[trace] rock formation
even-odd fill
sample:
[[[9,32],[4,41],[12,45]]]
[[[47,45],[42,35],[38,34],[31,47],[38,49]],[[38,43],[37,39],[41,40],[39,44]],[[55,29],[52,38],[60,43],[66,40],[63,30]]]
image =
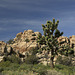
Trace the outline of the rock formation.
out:
[[[69,37],[70,41],[70,48],[71,46],[74,50],[74,56],[75,54],[75,35],[73,35]]]
[[[30,51],[34,49],[37,50],[39,47],[37,43],[37,39],[38,35],[41,35],[42,36],[40,32],[35,32],[31,30],[26,30],[23,32],[21,32],[17,34],[13,41],[15,42],[12,44],[7,44],[2,41],[0,41],[0,62],[2,60],[4,56],[2,56],[6,53],[11,54],[12,51],[16,52],[16,53],[19,57],[21,54],[22,58],[21,58],[23,62],[23,58],[26,58],[27,54],[29,54],[29,50]],[[62,45],[70,45],[70,48],[71,46],[74,50],[75,52],[75,35],[72,36],[68,38],[69,37],[66,37],[62,36],[58,38],[58,42],[60,43],[60,47]],[[48,52],[44,50],[41,54],[39,53],[36,54],[37,57],[39,57],[39,62],[44,64],[47,65],[45,64],[50,64],[50,58],[49,60],[50,54],[49,52],[48,54]],[[75,58],[71,58],[73,59],[73,63],[75,63]],[[45,45],[40,46],[43,47],[45,47]],[[56,61],[57,55],[56,58],[53,60]]]
[[[58,38],[58,42],[61,44],[59,45],[65,45],[69,44],[69,40],[68,37],[61,36]]]
[[[34,48],[34,49],[38,48],[36,40],[39,34],[40,35],[42,34],[39,32],[34,32],[31,30],[26,30],[22,33],[23,32],[18,33],[14,39],[14,41],[15,43],[11,45],[14,51],[20,51],[18,52],[22,53],[26,51],[31,50]]]

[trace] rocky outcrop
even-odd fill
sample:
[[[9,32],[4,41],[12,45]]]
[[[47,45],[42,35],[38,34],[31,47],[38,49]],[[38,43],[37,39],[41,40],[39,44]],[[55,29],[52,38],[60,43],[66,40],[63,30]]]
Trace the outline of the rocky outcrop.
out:
[[[50,62],[51,52],[47,51],[48,50],[44,50],[40,53],[37,53],[36,55],[39,59],[39,61],[38,59],[39,63],[46,65],[50,65]],[[54,64],[55,64],[57,57],[57,55],[54,59]]]
[[[6,43],[5,43],[2,41],[0,41],[0,55],[2,55],[5,51],[5,49]]]
[[[20,51],[18,52],[23,53],[25,51],[26,51],[38,48],[36,40],[39,34],[40,35],[42,36],[40,32],[35,32],[31,30],[26,30],[22,33],[23,32],[18,33],[14,39],[14,41],[15,43],[11,45],[14,51]]]
[[[70,48],[71,46],[74,50],[74,56],[75,54],[75,35],[73,35],[69,37],[70,41]]]
[[[72,65],[75,66],[75,57],[73,57],[72,60]]]
[[[3,60],[4,56],[0,56],[0,62]]]
[[[23,32],[18,33],[14,39],[15,42],[25,42],[26,38],[27,39],[30,41],[36,41],[38,35],[40,34],[41,36],[41,33],[39,32],[35,32],[31,30],[26,30],[22,33]]]
[[[2,41],[0,41],[0,61],[2,61],[5,56],[5,54],[8,55],[12,53],[12,47],[9,45],[8,45]]]
[[[69,44],[69,40],[68,37],[61,36],[58,38],[58,42],[60,43],[60,47],[62,45],[68,45]]]
[[[23,58],[26,58],[29,53],[29,51],[34,49],[37,50],[38,48],[37,39],[38,35],[42,36],[40,32],[35,32],[32,30],[26,30],[23,32],[18,33],[14,39],[14,43],[12,44],[7,44],[2,41],[0,41],[0,56],[2,56],[0,59],[1,61],[4,54],[4,53],[8,52],[6,53],[11,54],[12,51],[16,52],[16,53],[18,56],[23,55],[21,59],[23,60]],[[60,43],[60,47],[62,45],[70,45],[70,48],[71,46],[74,50],[75,52],[75,36],[74,35],[70,37],[70,38],[62,36],[58,38],[58,42]],[[49,52],[48,54],[48,52],[44,50],[44,52],[43,50],[41,54],[39,53],[36,54],[37,57],[39,57],[39,62],[44,64],[47,65],[45,64],[50,64],[50,56],[51,56]],[[46,45],[41,45],[41,48],[46,47]],[[54,62],[55,64],[55,60],[56,62],[57,57],[55,57]],[[73,62],[75,62],[75,59],[74,61],[75,57],[74,59],[73,57]]]
[[[0,56],[3,56],[5,53],[10,54],[11,54],[11,53],[13,49],[14,53],[15,51],[18,56],[21,55],[27,56],[26,55],[29,51],[30,50],[37,49],[38,47],[37,43],[37,39],[38,35],[41,35],[42,36],[40,32],[35,32],[31,30],[26,30],[23,32],[18,33],[14,39],[14,43],[12,44],[7,44],[2,41],[0,41]]]

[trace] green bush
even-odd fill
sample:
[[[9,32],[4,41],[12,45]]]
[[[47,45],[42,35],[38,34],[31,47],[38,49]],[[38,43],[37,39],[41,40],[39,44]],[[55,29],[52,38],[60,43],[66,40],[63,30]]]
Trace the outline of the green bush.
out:
[[[37,72],[41,75],[46,75],[47,71],[43,69],[41,69]]]
[[[2,73],[5,75],[39,75],[37,73],[33,73],[32,71],[27,72],[25,71],[3,71]]]
[[[23,70],[24,72],[24,70],[29,71],[31,71],[33,66],[34,65],[24,63],[23,64],[22,63],[18,69],[19,71]]]
[[[24,63],[20,64],[16,63],[12,63],[9,61],[5,61],[7,62],[1,62],[0,65],[0,72],[4,73],[2,74],[11,75],[75,75],[75,66],[71,67],[65,65],[59,64],[60,65],[55,65],[55,68],[52,70],[51,71],[50,66],[45,66],[41,64],[33,64],[35,65],[31,64],[28,64]]]
[[[19,57],[18,57],[14,54],[10,55],[12,56],[8,56],[4,57],[4,61],[9,61],[13,63],[21,63],[21,61]]]
[[[1,66],[0,68],[0,72],[2,72],[4,70]]]
[[[9,39],[11,40],[7,41],[8,44],[13,44],[14,43],[13,39]]]
[[[59,64],[60,65],[55,65],[55,70],[59,71],[60,72],[64,75],[75,75],[75,65],[74,67],[70,67],[65,65]]]
[[[38,73],[40,75],[46,75],[47,71],[47,70],[49,67],[39,64],[33,64],[35,65],[29,64],[24,63],[24,64],[21,65],[18,69],[19,71],[23,70],[24,71],[28,71],[26,72],[33,71],[34,73]]]
[[[71,66],[72,64],[72,59],[66,56],[65,57],[59,56],[56,61],[56,63],[61,64],[68,66]]]
[[[38,62],[38,57],[37,59],[36,55],[30,55],[25,59],[25,63],[28,64],[37,64]]]
[[[33,47],[30,51],[32,55],[36,55],[38,52],[38,50],[34,48]]]
[[[39,75],[46,75],[47,71],[50,67],[49,66],[45,66],[41,64],[35,64],[32,69],[33,72],[39,73]]]
[[[46,75],[64,75],[62,73],[55,70],[48,70],[48,71]]]
[[[11,71],[17,71],[20,66],[18,63],[11,63],[11,65],[7,68]]]
[[[11,66],[11,62],[9,61],[5,61],[7,62],[0,62],[0,71],[9,70],[11,69],[9,67]]]
[[[0,62],[0,67],[4,67],[2,68],[6,67],[9,67],[11,63],[10,61],[5,61],[7,62]]]

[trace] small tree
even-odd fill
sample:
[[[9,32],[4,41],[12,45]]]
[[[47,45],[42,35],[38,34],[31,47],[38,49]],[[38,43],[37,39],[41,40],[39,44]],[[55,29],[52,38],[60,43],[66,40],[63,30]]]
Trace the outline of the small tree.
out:
[[[50,62],[51,66],[50,64],[51,68],[55,68],[54,67],[53,61],[55,56],[58,52],[59,45],[57,39],[58,37],[62,36],[63,32],[59,33],[61,32],[57,29],[58,27],[59,20],[58,22],[58,19],[56,23],[54,18],[53,17],[53,22],[49,21],[48,20],[46,25],[42,25],[43,30],[44,32],[44,36],[40,38],[40,36],[38,36],[38,40],[36,41],[40,43],[40,44],[44,44],[48,47],[45,48],[51,52]],[[43,38],[44,40],[45,41],[42,40]]]
[[[7,44],[13,44],[14,43],[13,39],[11,39],[7,41]]]

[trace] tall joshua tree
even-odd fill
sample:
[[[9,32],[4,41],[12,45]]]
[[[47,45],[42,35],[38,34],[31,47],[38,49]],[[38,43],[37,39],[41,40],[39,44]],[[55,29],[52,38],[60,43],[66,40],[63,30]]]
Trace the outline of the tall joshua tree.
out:
[[[40,38],[40,36],[38,36],[38,41],[37,42],[41,43],[39,44],[44,44],[48,47],[46,49],[50,51],[51,53],[50,62],[51,66],[50,64],[51,68],[55,68],[54,67],[53,61],[55,56],[58,52],[59,45],[58,44],[57,38],[61,36],[62,36],[63,32],[61,32],[57,29],[58,27],[58,25],[59,21],[57,19],[56,23],[54,18],[53,17],[53,22],[49,21],[47,21],[47,24],[43,25],[42,23],[43,33],[44,31],[44,36]],[[42,41],[42,39],[43,39],[43,40]]]

